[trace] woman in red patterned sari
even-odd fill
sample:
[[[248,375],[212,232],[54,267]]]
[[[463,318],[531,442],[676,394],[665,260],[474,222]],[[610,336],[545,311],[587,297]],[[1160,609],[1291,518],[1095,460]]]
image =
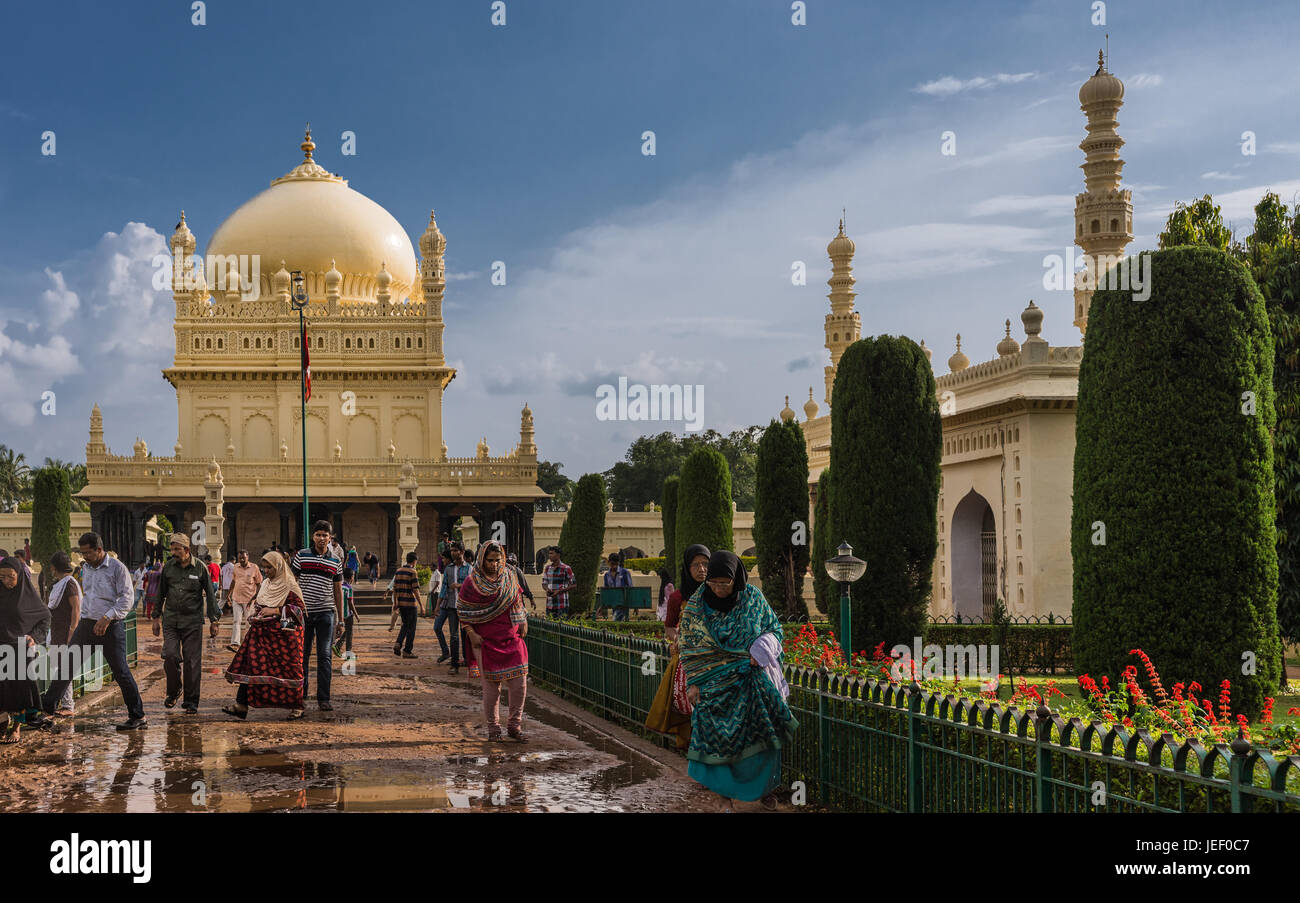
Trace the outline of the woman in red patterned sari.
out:
[[[303,642],[305,614],[300,588],[282,556],[273,551],[265,554],[258,564],[264,579],[252,603],[248,631],[225,674],[227,681],[240,684],[235,703],[224,707],[223,712],[241,719],[246,718],[250,707],[289,708],[291,720],[303,716]]]

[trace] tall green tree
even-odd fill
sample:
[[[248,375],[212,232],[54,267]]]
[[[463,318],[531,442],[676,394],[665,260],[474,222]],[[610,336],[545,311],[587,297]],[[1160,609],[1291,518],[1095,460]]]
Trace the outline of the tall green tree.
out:
[[[1277,422],[1273,432],[1279,578],[1278,619],[1281,637],[1289,643],[1300,643],[1300,205],[1289,210],[1275,192],[1267,192],[1255,207],[1253,230],[1243,243],[1227,245],[1228,252],[1245,263],[1264,298],[1274,342],[1274,390]],[[1207,228],[1199,220],[1218,217],[1218,210],[1208,195],[1201,200],[1196,228],[1180,230],[1177,209],[1167,222],[1161,239],[1177,237],[1184,243],[1223,248],[1221,233],[1212,242],[1205,235],[1217,233],[1213,227]],[[1280,681],[1285,684],[1285,667],[1279,667]],[[1172,246],[1162,241],[1162,249]]]
[[[730,473],[725,457],[716,449],[701,445],[694,449],[683,464],[678,491],[676,528],[674,534],[674,547],[684,550],[692,544],[701,543],[713,551],[733,549]]]
[[[1177,203],[1174,211],[1167,219],[1165,230],[1158,236],[1159,248],[1164,249],[1182,245],[1203,245],[1227,251],[1232,240],[1231,231],[1223,224],[1220,207],[1214,203],[1211,195],[1207,194],[1189,204]]]
[[[1276,609],[1278,575],[1273,484],[1274,352],[1265,303],[1244,264],[1212,247],[1176,247],[1151,254],[1151,297],[1142,301],[1121,290],[1098,291],[1092,299],[1087,350],[1080,367],[1072,514],[1074,653],[1077,669],[1115,682],[1137,648],[1147,653],[1167,680],[1197,681],[1210,693],[1230,679],[1233,699],[1248,715],[1259,711],[1266,693],[1277,685],[1280,653]]]
[[[758,441],[756,475],[756,499],[753,530],[759,574],[765,596],[776,612],[789,618],[807,618],[808,612],[803,596],[804,577],[809,563],[809,513],[808,460],[803,431],[796,419],[788,422],[773,420]]]
[[[617,463],[605,473],[610,498],[619,509],[642,510],[647,502],[659,501],[663,482],[668,476],[679,473],[686,458],[696,447],[705,446],[717,449],[726,460],[732,475],[732,496],[740,510],[754,510],[754,471],[759,427],[749,427],[724,435],[712,430],[681,435],[668,432],[638,438],[629,447],[625,460]]]
[[[17,511],[19,503],[29,497],[30,489],[30,469],[26,462],[24,454],[18,453],[4,445],[0,445],[0,502],[6,511],[12,512]]]
[[[544,511],[554,511],[559,510],[571,500],[573,482],[560,471],[564,465],[560,462],[540,461],[538,465],[537,485],[544,491],[552,494],[552,498],[540,501],[537,505],[537,510]]]
[[[937,516],[942,430],[933,371],[922,349],[908,338],[882,335],[857,341],[844,350],[833,387],[831,467],[834,473],[830,515],[837,540],[848,540],[856,556],[867,563],[866,574],[851,590],[853,602],[851,649],[855,651],[910,642],[924,632],[937,544]]]
[[[813,539],[811,562],[814,585],[815,604],[820,611],[828,616],[835,632],[839,631],[839,603],[838,588],[826,572],[824,562],[835,556],[839,540],[835,539],[830,507],[832,495],[832,479],[830,467],[825,467],[819,476],[814,510]]]
[[[32,555],[42,566],[41,584],[43,592],[49,592],[48,576],[52,573],[49,564],[54,553],[70,551],[70,514],[71,490],[67,472],[59,467],[45,467],[37,470],[33,482],[33,504],[31,534]]]
[[[570,613],[576,615],[590,611],[594,608],[595,587],[604,541],[606,506],[605,482],[600,474],[586,474],[577,481],[573,491],[573,499],[561,529],[559,543],[565,560],[573,570],[577,586],[569,595]]]
[[[675,584],[679,581],[677,575],[680,568],[679,556],[675,544],[677,507],[680,478],[677,474],[665,478],[662,489],[662,508],[661,512],[665,547],[665,564]]]
[[[44,461],[44,467],[55,467],[63,470],[68,474],[71,492],[73,496],[71,500],[71,510],[81,512],[89,510],[89,506],[85,500],[75,497],[77,493],[85,487],[88,481],[85,463],[77,463],[46,457]]]

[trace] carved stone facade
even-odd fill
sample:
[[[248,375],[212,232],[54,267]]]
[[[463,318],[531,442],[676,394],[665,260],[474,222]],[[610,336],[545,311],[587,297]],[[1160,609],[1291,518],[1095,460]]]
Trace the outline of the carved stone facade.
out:
[[[234,212],[215,232],[205,258],[193,257],[197,243],[183,213],[172,237],[175,358],[163,375],[176,391],[179,427],[173,457],[154,457],[140,441],[131,457],[116,456],[104,445],[102,415],[94,408],[87,451],[88,486],[80,494],[92,502],[92,522],[125,522],[122,556],[134,560],[143,554],[143,534],[133,523],[161,513],[178,526],[199,519],[219,526],[207,544],[216,551],[246,548],[256,556],[273,541],[291,549],[301,543],[304,442],[299,314],[291,303],[292,271],[300,273],[307,298],[303,311],[310,360],[311,396],[306,405],[305,449],[311,520],[328,519],[344,542],[376,553],[390,571],[402,550],[417,549],[426,562],[434,554],[428,542],[459,516],[499,516],[511,522],[507,537],[518,551],[531,555],[533,502],[547,495],[536,485],[538,461],[531,410],[523,409],[519,446],[503,456],[448,457],[442,418],[443,394],[457,372],[445,363],[443,308],[446,242],[432,213],[419,243],[419,262],[408,236],[388,212],[315,162],[308,132],[303,162]],[[209,466],[215,466],[221,502],[213,519]],[[410,499],[400,497],[404,470],[409,470]]]

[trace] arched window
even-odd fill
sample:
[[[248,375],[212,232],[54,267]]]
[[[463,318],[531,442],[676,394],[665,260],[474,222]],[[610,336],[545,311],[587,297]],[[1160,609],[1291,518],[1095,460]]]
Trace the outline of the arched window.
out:
[[[1090,229],[1091,233],[1096,234],[1100,232],[1100,221],[1095,219],[1091,221]]]
[[[1119,223],[1118,219],[1112,219],[1110,229],[1111,232],[1119,232]]]

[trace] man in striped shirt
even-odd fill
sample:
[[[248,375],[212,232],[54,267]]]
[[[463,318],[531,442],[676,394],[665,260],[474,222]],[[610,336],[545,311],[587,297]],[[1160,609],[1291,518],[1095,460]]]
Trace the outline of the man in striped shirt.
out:
[[[394,654],[408,659],[417,657],[413,650],[413,645],[417,622],[419,595],[419,582],[417,568],[417,554],[413,551],[406,554],[406,564],[396,571],[393,583],[394,605],[403,622],[394,646]]]
[[[330,685],[332,662],[332,645],[343,632],[342,562],[328,553],[333,529],[327,521],[321,520],[313,525],[313,546],[294,553],[291,568],[302,591],[306,615],[303,651],[304,697],[308,694],[310,678],[310,663],[313,641],[317,652],[317,700],[320,711],[332,711],[330,700]]]

